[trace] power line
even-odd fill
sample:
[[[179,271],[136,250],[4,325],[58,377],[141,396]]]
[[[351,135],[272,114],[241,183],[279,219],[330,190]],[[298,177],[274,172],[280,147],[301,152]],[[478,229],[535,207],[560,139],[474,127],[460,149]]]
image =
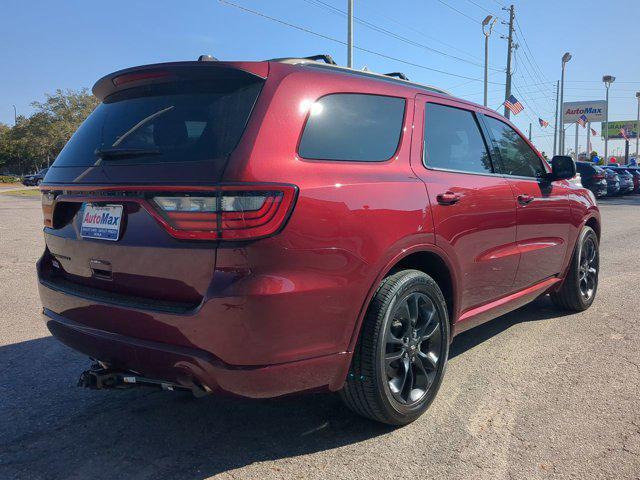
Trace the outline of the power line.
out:
[[[498,15],[497,15],[483,6],[479,4],[473,0],[466,0],[470,3],[474,5],[482,10],[487,13],[501,20],[505,20]]]
[[[539,86],[534,87],[537,91],[537,92],[544,96],[549,103],[549,105],[553,105],[553,102],[547,93],[543,91],[541,87]],[[527,74],[531,78],[535,81],[535,80],[529,69],[525,63],[521,62],[523,67]],[[524,76],[522,72],[518,72],[524,83],[525,79]],[[517,51],[516,52],[516,56],[515,54],[516,59],[521,60],[522,60]]]
[[[354,16],[354,20],[358,23],[367,27],[373,30],[414,46],[460,61],[476,66],[483,66],[483,64],[462,58],[442,51],[421,43],[417,42],[365,20],[358,17]],[[321,0],[304,0],[306,2],[319,7],[324,7],[334,13],[346,16],[346,12],[327,3]],[[493,70],[501,71],[501,69],[493,67],[489,67]]]
[[[343,45],[348,45],[343,41],[288,22],[265,14],[226,0],[219,0],[220,3],[233,7],[252,14],[281,24],[300,31]],[[357,50],[414,67],[446,75],[478,82],[483,82],[482,79],[475,78],[436,69],[412,62],[398,58],[375,51],[355,45],[352,47]]]
[[[465,17],[473,22],[477,24],[480,24],[481,22],[474,18],[461,11],[447,3],[442,0],[438,0],[438,2],[446,6],[450,9]]]
[[[435,37],[428,35],[423,31],[403,22],[400,21],[374,8],[371,8],[369,4],[364,4],[372,11],[377,15],[397,25],[412,31],[423,37],[427,38],[438,43],[467,56],[478,61],[484,61],[479,57],[475,56],[464,50],[455,46],[445,42]]]
[[[545,81],[548,81],[539,65],[536,61],[534,56],[527,42],[521,27],[520,26],[518,19],[516,17],[516,26],[519,32],[520,32],[518,36],[521,38],[524,44],[526,49],[529,53],[534,62],[535,66]]]

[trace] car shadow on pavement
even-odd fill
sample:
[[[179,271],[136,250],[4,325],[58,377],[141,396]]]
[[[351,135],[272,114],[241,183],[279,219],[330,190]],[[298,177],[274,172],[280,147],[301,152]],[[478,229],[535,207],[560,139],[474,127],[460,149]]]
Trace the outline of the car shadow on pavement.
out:
[[[75,384],[80,372],[88,367],[88,360],[50,337],[0,347],[0,478],[164,478],[198,480],[258,462],[298,456],[332,449],[389,433],[394,429],[353,416],[333,394],[303,395],[271,400],[256,401],[215,396],[197,400],[185,393],[171,393],[140,389],[121,391],[93,391],[76,388]],[[453,343],[451,357],[455,357],[517,323],[540,320],[558,316],[545,298],[533,304],[462,334]]]
[[[255,463],[325,451],[391,432],[391,428],[352,415],[340,402],[336,395],[320,393],[260,401],[214,396],[195,400],[190,393],[137,389],[118,391],[94,391],[76,388],[79,372],[89,367],[89,360],[64,346],[51,336],[0,348],[0,478],[69,478],[114,479],[145,478],[200,479]]]

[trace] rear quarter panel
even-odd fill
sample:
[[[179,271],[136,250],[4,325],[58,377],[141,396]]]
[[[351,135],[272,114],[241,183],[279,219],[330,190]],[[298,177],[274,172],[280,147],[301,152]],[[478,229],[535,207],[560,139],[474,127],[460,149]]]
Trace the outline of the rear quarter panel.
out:
[[[300,71],[288,74],[286,66],[274,65],[242,145],[228,166],[224,181],[294,183],[299,189],[297,202],[286,228],[277,236],[250,244],[219,248],[216,270],[236,273],[222,294],[236,296],[238,302],[218,320],[230,328],[240,328],[253,338],[260,351],[260,358],[272,357],[272,361],[288,361],[347,350],[358,318],[377,277],[391,259],[417,244],[433,244],[433,233],[425,187],[412,171],[409,162],[411,146],[413,106],[411,92],[384,82],[363,81],[338,74]],[[406,101],[404,122],[399,146],[393,158],[383,162],[355,162],[307,160],[297,156],[297,146],[306,118],[309,103],[326,94],[359,92],[404,97]],[[246,308],[255,308],[256,320],[247,321],[245,312]],[[271,340],[260,345],[260,337]]]
[[[591,191],[585,188],[576,185],[568,181],[563,181],[567,189],[570,209],[570,219],[568,242],[568,246],[564,261],[564,269],[565,275],[574,251],[576,242],[582,228],[590,221],[595,221],[599,229],[601,229],[601,221],[600,212],[595,197]],[[601,231],[597,231],[599,237]]]

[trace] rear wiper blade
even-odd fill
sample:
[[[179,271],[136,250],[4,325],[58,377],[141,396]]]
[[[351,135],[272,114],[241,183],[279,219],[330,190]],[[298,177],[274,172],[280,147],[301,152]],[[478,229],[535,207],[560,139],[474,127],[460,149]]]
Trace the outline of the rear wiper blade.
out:
[[[162,153],[160,149],[154,148],[145,149],[139,148],[100,148],[95,150],[95,156],[101,159],[120,158],[128,158],[140,156],[159,155]]]

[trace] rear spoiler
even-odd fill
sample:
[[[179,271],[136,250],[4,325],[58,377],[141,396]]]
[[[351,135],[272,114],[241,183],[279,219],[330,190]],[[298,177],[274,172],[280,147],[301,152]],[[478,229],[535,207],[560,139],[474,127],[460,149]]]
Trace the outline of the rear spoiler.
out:
[[[245,79],[251,77],[264,80],[268,76],[269,68],[268,62],[223,62],[207,60],[205,61],[196,61],[161,63],[134,67],[117,71],[101,78],[93,85],[92,92],[101,102],[111,94],[143,84],[154,83],[162,83],[169,80],[192,79],[203,79],[213,76],[217,77]]]

